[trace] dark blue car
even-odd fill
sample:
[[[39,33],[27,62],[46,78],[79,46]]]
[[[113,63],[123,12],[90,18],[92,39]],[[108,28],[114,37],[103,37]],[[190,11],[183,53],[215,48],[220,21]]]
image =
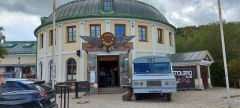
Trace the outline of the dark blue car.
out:
[[[2,95],[0,98],[0,108],[57,108],[56,99],[56,95],[54,90],[48,85],[44,84],[44,81],[37,81],[25,79],[6,79],[6,84],[3,85],[2,90]]]

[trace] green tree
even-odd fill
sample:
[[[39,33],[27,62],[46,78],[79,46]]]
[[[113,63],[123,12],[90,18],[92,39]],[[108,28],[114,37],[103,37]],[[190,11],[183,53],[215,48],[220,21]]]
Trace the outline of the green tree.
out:
[[[228,67],[229,67],[229,79],[231,83],[232,83],[235,88],[237,87],[238,82],[240,79],[240,61],[235,59],[231,60],[230,60]]]
[[[222,56],[222,52],[220,34],[220,28],[218,23],[211,23],[211,24],[199,26],[198,27],[194,26],[179,28],[177,29],[176,40],[176,49],[178,53],[181,52],[197,51],[204,50],[208,50],[211,54],[212,55],[215,62],[215,63],[212,64],[211,69],[211,74],[213,85],[219,86],[223,86],[222,82],[225,80],[224,75],[224,70],[222,62],[223,61]],[[239,45],[240,39],[240,22],[230,22],[226,23],[225,21],[224,26],[225,41],[227,56],[227,60],[228,62],[233,59],[240,59],[240,43]],[[220,82],[222,83],[217,83]]]
[[[7,55],[8,53],[7,49],[1,44],[5,41],[5,37],[2,31],[4,30],[3,27],[0,27],[0,58],[4,58],[6,54]]]

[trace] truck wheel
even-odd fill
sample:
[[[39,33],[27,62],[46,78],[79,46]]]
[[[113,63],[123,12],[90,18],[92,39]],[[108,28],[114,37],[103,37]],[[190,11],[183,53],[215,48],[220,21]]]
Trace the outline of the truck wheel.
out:
[[[141,98],[141,94],[134,94],[135,96],[135,100],[140,100]]]
[[[170,101],[169,102],[171,101],[171,97],[172,97],[171,93],[165,95],[166,101]]]

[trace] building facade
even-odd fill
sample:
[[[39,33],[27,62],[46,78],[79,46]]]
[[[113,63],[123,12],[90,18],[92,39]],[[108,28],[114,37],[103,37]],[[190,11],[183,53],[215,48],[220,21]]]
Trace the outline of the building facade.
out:
[[[148,4],[135,0],[76,0],[59,6],[56,11],[56,43],[53,42],[53,30],[52,21],[53,17],[51,13],[48,17],[41,17],[41,24],[35,31],[35,35],[38,39],[37,58],[37,68],[38,78],[50,82],[53,75],[57,82],[78,81],[88,81],[96,87],[117,86],[128,86],[131,82],[131,77],[133,70],[132,65],[132,61],[136,58],[144,56],[150,56],[154,55],[161,56],[169,56],[173,63],[173,67],[176,75],[181,75],[177,78],[182,85],[190,85],[187,87],[201,89],[211,86],[210,71],[209,66],[212,64],[213,60],[210,54],[206,51],[183,53],[176,54],[175,49],[175,27],[169,23],[165,17],[159,12],[159,10]],[[56,75],[52,74],[52,45],[55,44],[56,71]],[[182,78],[184,73],[186,79]]]
[[[86,81],[95,82],[99,85],[105,84],[100,77],[100,71],[105,71],[108,77],[108,84],[122,86],[127,85],[128,81],[133,70],[131,61],[138,57],[153,55],[160,55],[165,56],[169,54],[175,54],[175,27],[168,22],[167,20],[157,9],[150,5],[136,0],[76,0],[63,5],[57,8],[56,15],[56,46],[55,50],[56,66],[56,82],[75,81]],[[53,38],[52,14],[48,17],[43,17],[41,20],[41,25],[35,30],[35,34],[38,40],[37,57],[37,69],[39,78],[47,81],[51,81],[52,72],[51,61]],[[114,71],[113,77],[109,78],[111,71]]]
[[[36,47],[37,43],[34,41],[7,41],[3,43],[3,47],[4,45],[8,51],[8,55],[5,58],[1,59],[0,60],[0,73],[4,73],[4,75],[8,75],[8,77],[25,78],[36,78]],[[16,76],[13,76],[14,75]]]

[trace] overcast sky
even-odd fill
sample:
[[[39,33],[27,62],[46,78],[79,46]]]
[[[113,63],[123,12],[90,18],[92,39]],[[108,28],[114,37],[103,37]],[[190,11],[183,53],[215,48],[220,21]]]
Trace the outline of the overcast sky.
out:
[[[7,37],[7,41],[30,40],[35,40],[33,32],[40,24],[40,17],[47,16],[51,13],[52,9],[52,0],[0,0],[0,26],[3,26],[5,30],[4,33]],[[180,27],[194,25],[202,25],[218,21],[217,0],[141,0],[151,4],[158,8],[163,15],[167,18],[170,23],[177,27]],[[226,21],[240,21],[240,0],[222,0],[223,8],[223,16]],[[73,0],[57,0],[57,4],[60,5],[67,2]]]

